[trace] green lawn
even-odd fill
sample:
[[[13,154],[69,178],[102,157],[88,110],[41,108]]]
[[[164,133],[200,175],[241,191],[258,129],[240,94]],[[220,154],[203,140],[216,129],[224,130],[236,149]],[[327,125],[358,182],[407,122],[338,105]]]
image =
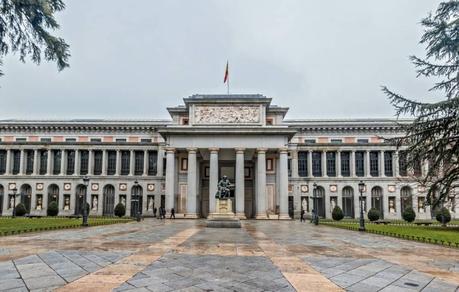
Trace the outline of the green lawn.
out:
[[[31,232],[49,230],[71,228],[76,228],[80,227],[82,221],[81,217],[80,219],[54,217],[32,218],[24,218],[18,217],[14,218],[8,217],[0,217],[0,235],[8,235],[26,232]],[[90,226],[94,226],[127,222],[131,221],[131,219],[118,218],[112,217],[89,217],[88,221]]]
[[[390,224],[388,225],[366,223],[365,226],[368,232],[391,236],[420,241],[447,245],[451,242],[451,246],[459,246],[459,226],[442,227],[437,225],[435,226],[427,226],[405,225]],[[344,228],[348,228],[354,230],[358,230],[359,224],[351,222],[323,222],[324,225]]]

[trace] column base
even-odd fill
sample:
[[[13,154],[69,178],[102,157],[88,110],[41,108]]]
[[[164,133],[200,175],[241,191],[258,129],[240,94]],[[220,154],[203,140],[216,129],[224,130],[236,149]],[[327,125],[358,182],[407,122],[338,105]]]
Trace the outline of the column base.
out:
[[[238,212],[237,214],[236,212],[236,217],[242,220],[246,220],[247,219],[245,215],[245,213]]]
[[[199,218],[198,214],[196,213],[186,213],[185,216],[186,219],[195,219]]]
[[[256,219],[262,219],[260,220],[268,219],[267,215],[264,213],[259,213],[261,214],[257,214],[255,218]]]
[[[287,214],[280,214],[279,216],[279,220],[291,220],[291,217]]]

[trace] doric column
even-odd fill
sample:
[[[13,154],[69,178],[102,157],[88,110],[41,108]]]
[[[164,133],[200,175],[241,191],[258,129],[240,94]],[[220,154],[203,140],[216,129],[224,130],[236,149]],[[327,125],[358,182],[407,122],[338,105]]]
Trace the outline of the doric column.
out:
[[[122,150],[118,149],[116,151],[116,164],[115,175],[119,176],[121,172],[121,151]]]
[[[356,175],[355,168],[356,170],[355,165],[355,151],[353,150],[351,151],[350,152],[349,164],[350,170],[350,175],[351,177],[355,177]]]
[[[157,152],[157,176],[161,176],[165,175],[163,173],[163,151],[160,147]]]
[[[246,219],[244,210],[245,198],[245,187],[244,164],[244,148],[236,148],[236,169],[235,186],[236,208],[236,216],[242,219]]]
[[[165,206],[166,210],[170,215],[170,210],[176,207],[174,207],[175,199],[175,149],[173,148],[166,148],[166,166],[165,193],[166,199]]]
[[[11,149],[7,149],[7,153],[6,166],[6,170],[5,174],[7,174],[7,175],[11,174],[11,164],[12,158],[11,160],[12,153]],[[8,194],[7,195],[8,197]]]
[[[94,166],[94,151],[91,149],[89,149],[88,162],[88,175],[90,176],[94,174],[94,170],[93,172]]]
[[[339,150],[337,150],[336,155],[336,173],[337,177],[342,177],[341,170],[341,151]]]
[[[38,175],[39,173],[39,151],[36,149],[34,149],[34,158],[33,171],[33,175]]]
[[[108,157],[108,153],[106,149],[102,150],[102,170],[101,175],[106,176],[107,174],[107,165]]]
[[[188,148],[188,159],[187,182],[187,195],[186,218],[197,218],[196,207],[196,203],[197,181],[197,163],[196,158],[197,148]]]
[[[61,150],[61,156],[60,175],[66,175],[66,166],[68,151],[66,150]]]
[[[365,165],[365,173],[367,177],[368,177],[372,176],[369,174],[371,173],[370,170],[370,151],[368,150],[366,151],[365,152],[365,157],[364,161]]]
[[[379,156],[379,169],[380,167],[379,172],[381,177],[385,177],[385,165],[384,152],[385,154],[384,150],[381,150]]]
[[[25,171],[24,170],[25,154],[25,150],[23,149],[22,149],[20,151],[20,166],[19,175],[24,175]]]
[[[78,176],[80,171],[80,150],[76,149],[75,150],[75,158],[74,169],[74,173],[72,173],[76,176]]]
[[[288,212],[288,153],[286,148],[279,150],[279,171],[280,169],[279,178],[279,209],[280,213],[279,215],[279,219],[290,219]]]
[[[328,177],[327,172],[327,153],[325,150],[323,151],[322,152],[321,166],[322,170],[322,177]]]
[[[216,212],[216,205],[215,196],[217,191],[218,179],[218,173],[219,169],[218,162],[218,153],[219,149],[217,148],[209,148],[210,154],[210,167],[209,172],[210,170],[209,179],[209,213],[211,214]]]
[[[143,176],[147,176],[148,174],[148,161],[149,163],[148,154],[148,150],[144,150],[144,154],[143,167]]]
[[[50,175],[52,174],[52,152],[49,148],[47,154],[47,173],[45,174]]]
[[[134,175],[135,163],[135,154],[134,150],[130,150],[130,159],[129,176],[130,176]]]
[[[299,177],[298,170],[298,152],[297,150],[293,150],[291,153],[291,158],[292,156],[291,163],[291,177],[293,178],[297,178]]]
[[[307,159],[307,167],[308,177],[313,177],[312,166],[312,152],[313,151],[309,150],[307,156],[308,154]]]
[[[257,189],[256,200],[257,206],[256,215],[256,219],[267,219],[266,208],[266,153],[267,149],[263,148],[259,148],[257,151]]]
[[[393,155],[393,163],[394,177],[398,177],[399,175],[399,151],[395,151]]]

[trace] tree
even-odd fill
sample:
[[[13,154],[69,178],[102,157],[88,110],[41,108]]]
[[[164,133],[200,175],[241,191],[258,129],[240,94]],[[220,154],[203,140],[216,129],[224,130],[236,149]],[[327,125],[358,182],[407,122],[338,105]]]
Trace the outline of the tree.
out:
[[[402,218],[409,223],[413,222],[414,221],[416,217],[416,213],[415,213],[413,208],[410,206],[404,210],[402,214]]]
[[[368,212],[368,219],[372,222],[379,220],[380,216],[380,211],[375,208],[371,208]]]
[[[333,210],[332,211],[332,216],[333,220],[338,221],[342,220],[344,217],[343,211],[342,210],[339,206],[335,206]]]
[[[56,201],[52,201],[48,206],[47,211],[47,215],[50,216],[57,216],[59,212],[59,210],[58,205]]]
[[[412,122],[399,123],[400,127],[407,135],[392,140],[398,146],[406,145],[408,154],[407,161],[408,169],[412,169],[423,160],[429,163],[429,168],[427,172],[420,180],[423,185],[428,187],[427,202],[434,208],[440,205],[457,185],[459,177],[459,165],[458,161],[459,149],[459,0],[441,2],[433,15],[431,14],[420,22],[426,28],[420,43],[426,46],[426,58],[420,58],[412,55],[410,58],[417,69],[417,77],[423,76],[432,78],[436,81],[430,91],[439,93],[443,98],[438,102],[423,102],[406,98],[401,95],[390,90],[384,86],[383,91],[389,98],[396,111],[396,117],[409,116],[413,117]]]
[[[3,57],[10,53],[18,53],[20,59],[23,63],[28,55],[34,63],[40,64],[42,57],[47,61],[56,61],[59,71],[69,66],[68,61],[70,56],[69,47],[65,40],[50,33],[50,30],[55,30],[60,27],[54,16],[55,13],[63,10],[66,7],[62,0],[42,0],[38,1],[24,0],[0,0],[0,65],[1,67]],[[0,76],[3,75],[0,69]]]
[[[118,203],[115,208],[114,210],[114,214],[119,217],[123,217],[124,216],[126,212],[126,208],[125,208],[124,204],[120,203]]]
[[[20,203],[16,205],[15,211],[15,215],[18,216],[24,216],[27,212],[25,205],[22,203]]]

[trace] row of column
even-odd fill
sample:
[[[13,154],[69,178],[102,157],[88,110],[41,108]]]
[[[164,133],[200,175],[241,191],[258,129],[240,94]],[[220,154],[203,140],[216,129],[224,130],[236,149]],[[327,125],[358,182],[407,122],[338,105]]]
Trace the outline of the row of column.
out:
[[[378,157],[378,177],[385,177],[385,167],[384,150],[380,150]],[[299,177],[298,170],[298,151],[292,151],[292,161],[291,165],[292,177],[295,178]],[[352,150],[348,151],[345,151],[350,153],[349,162],[350,176],[356,176],[355,157],[355,153],[360,151],[356,150]],[[326,154],[331,151],[321,150],[321,171],[322,177],[328,177],[327,172],[327,159]],[[370,168],[370,152],[375,152],[370,150],[366,150],[364,160],[364,175],[367,177],[371,177]],[[336,153],[335,161],[336,177],[342,177],[341,168],[341,152],[345,152],[338,150],[332,152]],[[398,151],[390,151],[393,152],[392,161],[392,168],[393,176],[399,176],[398,157]],[[312,160],[312,152],[319,152],[316,150],[307,150],[308,154],[307,159],[307,171],[308,177],[313,177]]]
[[[75,152],[73,175],[80,175],[81,161],[81,151],[89,151],[88,166],[88,175],[94,175],[94,150],[89,149],[81,150],[76,149]],[[68,150],[61,150],[61,161],[58,175],[67,175],[67,170]],[[39,150],[34,148],[33,170],[31,175],[39,175],[40,171],[40,163]],[[49,149],[47,151],[47,164],[46,175],[52,175],[54,171],[53,166],[54,166],[53,159],[53,150]],[[6,168],[5,175],[12,175],[13,164],[12,157],[12,153],[13,149],[8,149],[6,159]],[[20,152],[20,162],[18,175],[26,175],[26,159],[25,154],[26,150],[22,149]],[[102,150],[102,171],[101,175],[107,175],[108,158],[107,149]],[[157,176],[163,176],[163,156],[161,151],[158,151],[157,156]],[[121,150],[116,148],[116,166],[115,175],[121,175]],[[135,163],[135,150],[130,150],[130,158],[129,175],[134,175]],[[143,172],[142,175],[147,176],[149,163],[148,156],[148,150],[144,150]]]
[[[256,182],[256,218],[259,219],[267,218],[266,193],[266,153],[268,149],[264,148],[257,149]],[[187,204],[187,217],[197,217],[196,207],[197,199],[197,152],[197,148],[188,148]],[[235,185],[236,217],[245,218],[244,202],[245,200],[245,179],[244,172],[245,156],[244,158],[245,148],[235,148],[236,157],[235,174]],[[286,148],[284,149],[279,149],[279,162],[280,166],[279,181],[279,206],[281,219],[285,219],[289,218],[288,213],[288,152]],[[209,148],[210,157],[209,162],[209,214],[215,213],[216,204],[215,195],[218,190],[219,152],[219,148]],[[174,207],[175,199],[175,148],[166,148],[166,208],[169,212]]]

